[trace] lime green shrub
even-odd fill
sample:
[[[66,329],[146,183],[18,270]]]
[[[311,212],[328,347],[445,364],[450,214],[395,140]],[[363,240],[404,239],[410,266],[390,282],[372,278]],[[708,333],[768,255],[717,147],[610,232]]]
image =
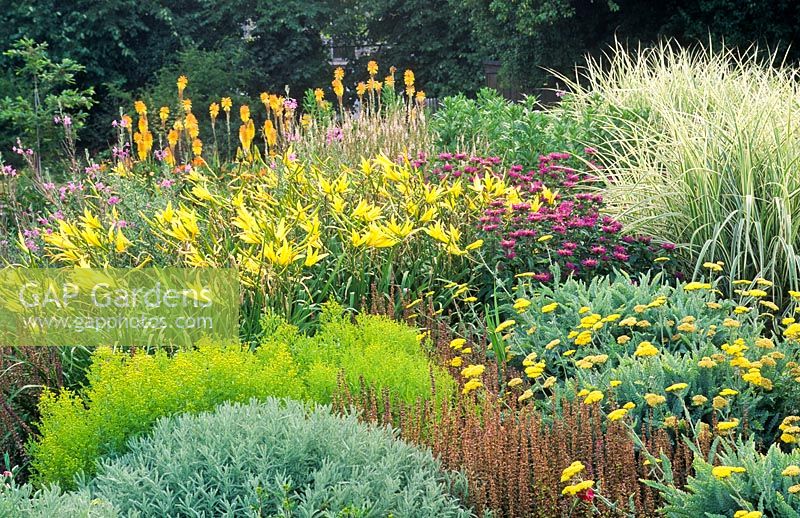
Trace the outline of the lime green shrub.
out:
[[[202,343],[197,349],[177,352],[172,358],[162,351],[153,355],[143,354],[130,355],[100,348],[93,354],[93,362],[87,374],[88,384],[80,394],[65,390],[58,394],[45,392],[40,402],[41,419],[39,428],[40,436],[29,448],[36,481],[40,483],[59,482],[67,487],[71,486],[73,475],[81,471],[93,473],[95,458],[119,451],[130,436],[147,431],[157,418],[177,413],[208,410],[224,401],[246,401],[254,397],[262,399],[271,396],[302,398],[305,392],[293,359],[286,349],[251,352],[239,346]]]
[[[159,420],[150,434],[129,440],[127,454],[102,460],[96,477],[79,488],[80,495],[90,495],[93,501],[114,506],[121,516],[232,516],[431,517],[466,517],[472,514],[459,504],[458,496],[462,496],[467,483],[463,475],[443,472],[439,463],[429,451],[419,449],[398,439],[392,430],[360,423],[354,414],[343,417],[332,414],[327,406],[309,407],[300,402],[268,398],[263,404],[253,400],[246,404],[223,403],[214,411],[197,415],[185,414]],[[65,516],[57,504],[61,498],[73,513],[76,497],[69,493],[57,498],[37,496],[34,502],[47,502],[54,516]],[[0,489],[0,510],[8,497]],[[34,512],[21,516],[39,516]]]
[[[800,452],[784,453],[774,445],[764,454],[758,452],[753,441],[725,445],[712,464],[696,454],[693,464],[695,475],[688,478],[687,488],[679,489],[670,484],[647,482],[659,489],[666,503],[662,511],[668,516],[676,518],[686,517],[731,518],[739,511],[757,511],[768,517],[798,518],[800,506]]]
[[[205,411],[224,401],[246,401],[253,397],[262,400],[270,396],[330,402],[343,375],[353,393],[362,390],[362,381],[406,402],[431,398],[433,391],[431,378],[435,381],[437,397],[444,398],[454,393],[455,382],[447,372],[433,364],[420,343],[415,329],[382,317],[362,316],[353,324],[336,305],[328,307],[321,316],[319,332],[311,338],[302,334],[295,327],[277,319],[266,323],[267,330],[262,345],[253,352],[240,346],[203,343],[193,350],[181,351],[171,356],[163,352],[133,355],[101,348],[95,352],[85,388],[79,392],[45,393],[40,402],[41,420],[38,439],[29,446],[35,481],[40,484],[55,482],[71,488],[74,475],[80,472],[93,473],[96,459],[104,455],[123,452],[128,438],[148,431],[157,418],[185,412]]]
[[[387,389],[392,397],[396,397],[407,403],[413,403],[420,399],[431,399],[435,387],[437,399],[452,395],[456,384],[447,371],[435,365],[425,350],[424,337],[415,329],[382,316],[359,315],[354,323],[338,304],[326,304],[320,318],[321,329],[312,337],[300,333],[296,327],[275,320],[263,323],[266,330],[261,347],[288,347],[295,361],[312,400],[328,403],[337,388],[339,373],[343,372],[349,391],[359,393],[363,382],[380,390]]]

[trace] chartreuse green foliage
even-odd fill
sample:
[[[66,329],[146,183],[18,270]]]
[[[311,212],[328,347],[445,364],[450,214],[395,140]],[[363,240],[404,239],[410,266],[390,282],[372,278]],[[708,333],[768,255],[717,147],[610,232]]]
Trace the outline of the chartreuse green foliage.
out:
[[[362,382],[379,389],[389,389],[390,394],[410,403],[432,397],[434,388],[439,399],[453,395],[455,384],[449,373],[434,364],[425,352],[423,338],[415,329],[381,316],[359,315],[354,323],[338,304],[326,304],[320,317],[321,329],[313,336],[302,335],[295,327],[273,319],[263,325],[266,330],[261,347],[280,347],[285,343],[295,360],[312,400],[328,403],[337,386],[339,372],[343,371],[349,390],[359,392]]]
[[[786,454],[774,445],[763,454],[757,451],[754,442],[750,441],[724,445],[712,464],[706,461],[702,455],[696,455],[693,464],[695,474],[689,478],[686,488],[678,489],[669,483],[669,476],[666,484],[647,482],[659,489],[666,502],[662,510],[666,515],[677,518],[686,517],[731,518],[738,510],[759,511],[766,517],[798,518],[800,506],[800,452],[796,449]],[[731,467],[736,470],[726,470]]]
[[[92,473],[95,459],[103,455],[119,451],[130,436],[147,431],[157,418],[182,412],[207,411],[223,401],[246,401],[254,397],[262,399],[271,396],[303,398],[305,391],[292,357],[286,349],[251,352],[238,345],[223,346],[202,342],[196,349],[178,352],[172,358],[162,351],[153,355],[143,354],[130,355],[105,349],[97,349],[87,376],[87,387],[79,393],[64,390],[58,394],[45,392],[40,402],[41,419],[39,428],[40,436],[29,448],[36,480],[41,483],[58,482],[70,487],[74,475],[81,471]]]
[[[40,516],[43,507],[61,517],[68,508],[71,516],[87,516],[87,508],[94,507],[112,517],[111,505],[122,516],[287,516],[376,517],[397,516],[438,517],[468,517],[471,513],[459,505],[456,495],[463,494],[467,483],[462,475],[445,473],[430,453],[398,440],[392,430],[361,424],[354,414],[343,417],[332,415],[326,406],[309,407],[298,401],[269,398],[264,402],[224,403],[214,411],[196,415],[186,414],[158,420],[150,434],[130,440],[127,454],[103,460],[94,479],[81,484],[80,493],[57,496],[53,491],[38,493],[32,501],[25,501],[14,494],[31,489],[0,491],[0,510],[11,501],[31,510],[15,516]]]
[[[123,451],[128,438],[148,431],[157,418],[185,412],[207,411],[223,401],[246,401],[251,398],[264,399],[270,396],[328,402],[335,391],[341,370],[353,392],[361,390],[361,380],[405,401],[431,398],[431,371],[440,397],[452,394],[456,383],[443,369],[435,368],[420,344],[414,329],[381,317],[366,316],[353,323],[343,316],[341,307],[329,305],[322,316],[320,331],[313,337],[306,337],[281,320],[270,321],[263,345],[254,352],[240,346],[200,343],[196,349],[177,352],[171,356],[164,353],[133,355],[101,348],[95,352],[86,387],[78,393],[63,391],[59,394],[45,393],[40,402],[40,437],[29,446],[36,483],[58,482],[69,488],[77,472],[93,473],[97,457]]]

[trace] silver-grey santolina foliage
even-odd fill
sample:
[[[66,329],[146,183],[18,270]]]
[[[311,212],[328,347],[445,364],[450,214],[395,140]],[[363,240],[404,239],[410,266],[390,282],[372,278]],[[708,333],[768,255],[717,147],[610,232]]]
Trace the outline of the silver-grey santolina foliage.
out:
[[[0,493],[0,514],[14,504],[17,517],[40,516],[45,508],[50,516],[59,516],[59,508],[73,516],[270,517],[468,517],[471,513],[460,505],[454,494],[465,490],[465,480],[461,475],[445,473],[430,453],[399,440],[392,431],[359,423],[354,416],[337,417],[325,406],[309,407],[297,401],[270,399],[263,403],[223,404],[212,412],[161,419],[150,434],[131,440],[127,454],[103,460],[95,478],[84,484],[79,491],[60,496],[56,491],[42,491],[31,501],[19,494],[31,492],[27,487],[13,491],[17,495]]]

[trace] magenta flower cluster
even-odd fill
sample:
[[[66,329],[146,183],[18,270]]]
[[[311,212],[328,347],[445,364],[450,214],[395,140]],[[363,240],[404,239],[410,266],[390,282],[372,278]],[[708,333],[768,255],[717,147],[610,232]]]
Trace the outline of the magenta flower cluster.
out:
[[[602,213],[605,199],[592,187],[602,170],[590,161],[593,149],[586,148],[586,160],[579,160],[566,153],[552,153],[541,156],[535,168],[527,169],[520,165],[513,165],[503,172],[500,158],[470,156],[463,153],[441,153],[432,165],[430,177],[431,181],[445,182],[452,178],[465,177],[469,179],[491,175],[502,178],[519,191],[519,201],[511,203],[504,199],[494,200],[479,219],[479,233],[486,243],[484,247],[498,270],[507,276],[530,271],[534,279],[544,282],[552,280],[551,268],[556,263],[563,274],[586,278],[619,270],[646,271],[654,266],[654,259],[674,249],[672,243],[654,244],[649,237],[625,234],[622,223]]]

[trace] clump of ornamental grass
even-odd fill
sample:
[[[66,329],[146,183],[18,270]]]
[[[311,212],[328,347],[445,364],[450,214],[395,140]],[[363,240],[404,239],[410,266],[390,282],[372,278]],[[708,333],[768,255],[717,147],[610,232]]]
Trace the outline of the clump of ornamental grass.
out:
[[[589,59],[577,78],[569,81],[571,91],[561,108],[578,117],[590,110],[596,118],[593,144],[597,149],[596,159],[605,167],[606,195],[619,218],[650,234],[667,238],[686,245],[687,259],[700,265],[708,261],[723,261],[734,279],[762,277],[778,282],[780,290],[797,290],[800,285],[800,240],[800,176],[796,172],[800,154],[800,96],[798,69],[781,61],[779,55],[763,53],[755,47],[741,52],[724,46],[698,45],[688,48],[667,41],[655,47],[630,51],[617,43],[602,60]]]

